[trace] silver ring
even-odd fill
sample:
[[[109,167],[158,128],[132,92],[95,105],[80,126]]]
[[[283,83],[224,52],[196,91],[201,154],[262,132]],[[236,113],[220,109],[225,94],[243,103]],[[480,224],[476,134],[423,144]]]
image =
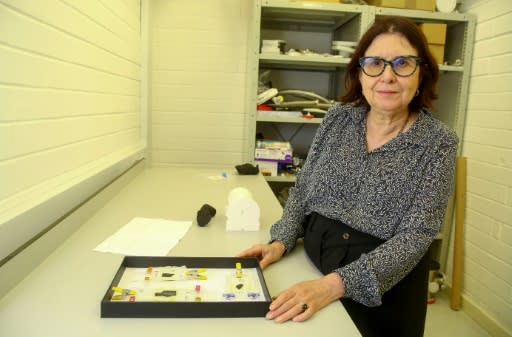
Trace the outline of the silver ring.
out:
[[[302,312],[304,312],[309,309],[309,306],[307,304],[303,304],[302,307]]]

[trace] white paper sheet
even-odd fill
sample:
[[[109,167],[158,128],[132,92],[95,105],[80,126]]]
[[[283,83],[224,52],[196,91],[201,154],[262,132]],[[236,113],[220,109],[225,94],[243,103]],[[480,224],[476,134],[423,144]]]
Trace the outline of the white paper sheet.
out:
[[[160,219],[142,218],[137,217],[133,219],[96,247],[94,251],[114,253],[125,255],[138,256],[166,256],[168,252],[172,249],[187,232],[193,221],[176,221]]]

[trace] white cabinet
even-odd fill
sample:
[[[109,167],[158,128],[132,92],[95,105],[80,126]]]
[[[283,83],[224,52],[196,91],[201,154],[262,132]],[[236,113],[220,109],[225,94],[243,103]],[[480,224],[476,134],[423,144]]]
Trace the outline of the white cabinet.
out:
[[[312,91],[333,100],[337,100],[344,92],[344,72],[349,58],[332,58],[321,56],[292,56],[277,54],[259,53],[262,39],[282,40],[286,42],[286,49],[311,49],[321,53],[331,53],[332,40],[357,41],[377,17],[388,15],[405,16],[418,23],[446,23],[447,27],[444,64],[440,66],[440,80],[438,84],[439,99],[435,103],[434,116],[453,128],[461,140],[463,135],[475,25],[475,18],[469,15],[456,13],[444,13],[402,9],[382,8],[372,6],[337,4],[314,1],[266,0],[255,0],[252,14],[253,18],[249,33],[248,67],[247,84],[248,96],[246,113],[248,117],[246,152],[248,161],[253,161],[255,140],[258,133],[264,133],[265,138],[273,138],[290,141],[298,154],[305,156],[321,118],[310,120],[299,117],[293,118],[259,117],[256,108],[256,102],[259,72],[270,69],[272,86],[281,89],[298,89]],[[449,201],[446,220],[433,247],[436,259],[444,266],[446,260],[453,210],[453,199]],[[293,181],[293,178],[269,178],[269,180],[282,182]]]

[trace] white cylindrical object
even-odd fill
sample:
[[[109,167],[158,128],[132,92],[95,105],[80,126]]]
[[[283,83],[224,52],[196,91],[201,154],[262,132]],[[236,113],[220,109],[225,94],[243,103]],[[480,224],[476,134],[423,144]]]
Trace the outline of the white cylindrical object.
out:
[[[242,187],[237,187],[233,189],[229,192],[228,199],[228,204],[230,204],[236,200],[245,199],[253,199],[252,193],[247,189]]]
[[[448,13],[450,13],[454,11],[456,7],[456,0],[436,0],[436,7],[439,12]]]
[[[431,294],[436,293],[439,291],[439,287],[440,288],[438,283],[434,281],[435,282],[430,282],[428,287],[429,291]]]
[[[260,226],[259,220],[260,218],[260,209],[249,190],[242,187],[237,187],[230,191],[228,198],[228,204],[226,210],[226,230],[231,231],[258,231]]]

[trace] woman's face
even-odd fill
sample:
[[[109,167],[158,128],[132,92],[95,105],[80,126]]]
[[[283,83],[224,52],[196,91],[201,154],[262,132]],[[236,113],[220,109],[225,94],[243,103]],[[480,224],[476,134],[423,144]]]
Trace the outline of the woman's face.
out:
[[[389,115],[399,114],[408,111],[408,105],[414,97],[419,86],[420,70],[419,66],[411,76],[405,77],[396,76],[389,64],[387,64],[383,73],[376,77],[371,77],[365,74],[360,69],[360,81],[362,86],[363,94],[370,106],[372,111],[380,112]],[[411,55],[418,56],[417,51],[404,36],[398,33],[384,33],[375,38],[366,51],[364,56],[377,56],[389,61],[398,56]]]

